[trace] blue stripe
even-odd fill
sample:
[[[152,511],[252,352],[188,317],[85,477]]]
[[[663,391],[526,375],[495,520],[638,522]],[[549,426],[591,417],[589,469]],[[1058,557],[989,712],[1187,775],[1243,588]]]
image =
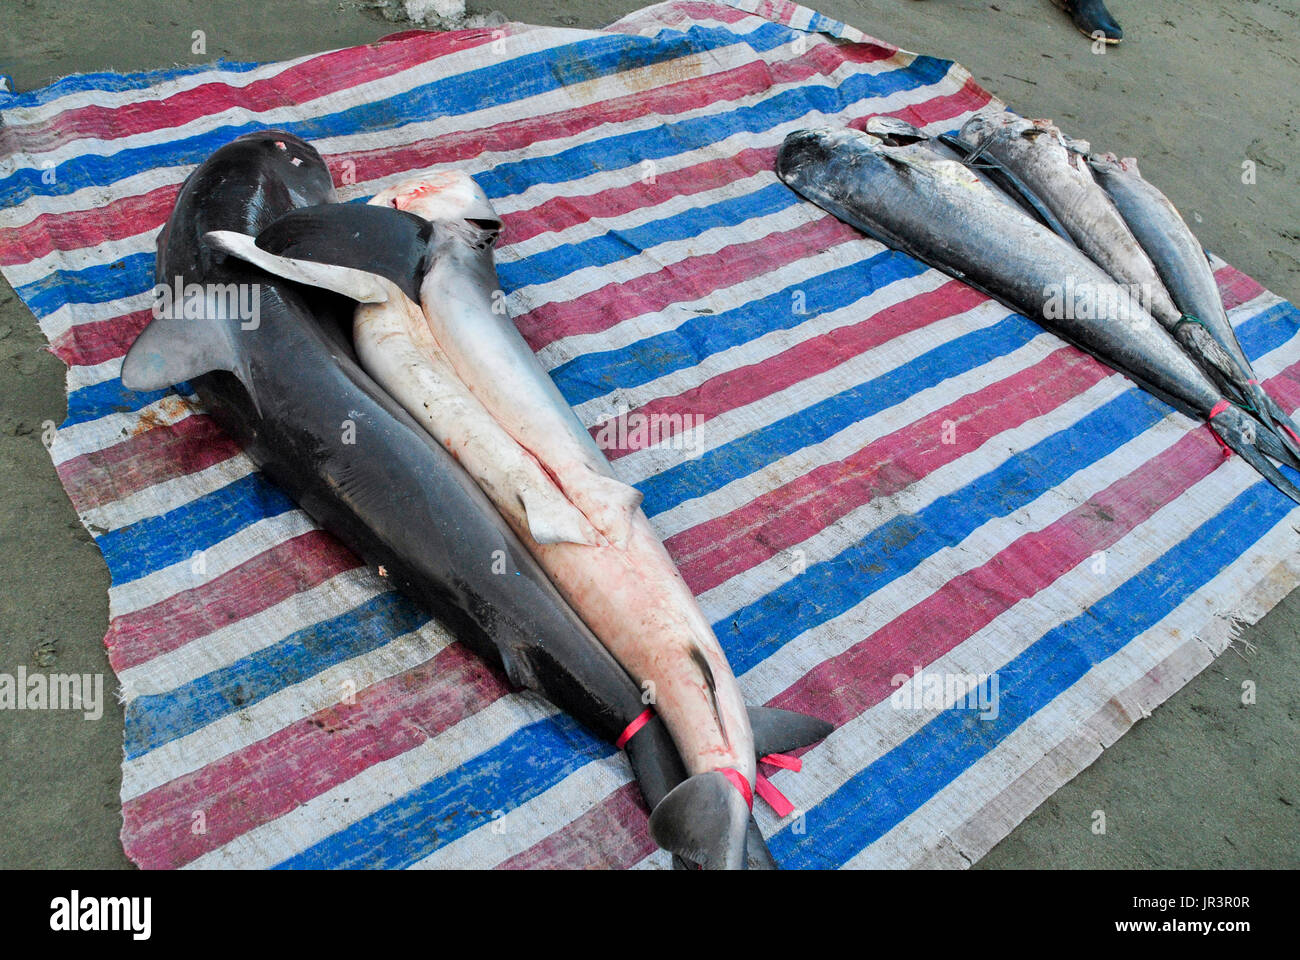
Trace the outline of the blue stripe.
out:
[[[787,827],[768,840],[773,853],[786,867],[838,867],[887,832],[1006,739],[1027,720],[1081,679],[1093,667],[1122,650],[1133,638],[1158,623],[1286,517],[1296,505],[1263,481],[1256,483],[1198,529],[1098,603],[1044,635],[998,671],[999,711],[996,719],[982,720],[975,711],[953,709],[940,714],[914,735],[859,772],[806,815],[806,833],[797,836]]]
[[[1042,333],[1041,327],[1018,315],[1009,315],[997,324],[965,334],[873,379],[854,386],[745,435],[649,477],[637,485],[644,494],[643,508],[650,517],[713,491],[750,474],[794,452],[820,442],[867,417],[907,400],[918,392],[1011,353]]]
[[[279,868],[362,868],[393,869],[406,867],[459,838],[491,822],[498,811],[504,814],[546,791],[583,766],[614,753],[614,748],[595,739],[567,716],[556,715],[517,730],[503,742],[279,864]]]
[[[134,758],[303,681],[336,664],[372,651],[422,626],[429,619],[415,603],[393,591],[386,591],[337,617],[316,623],[227,667],[213,671],[165,694],[139,696],[125,710],[125,741],[127,758]]]
[[[172,392],[171,388],[159,391],[137,392],[125,388],[117,377],[109,380],[73,391],[68,396],[68,412],[63,427],[98,419],[116,413],[134,413]]]
[[[97,542],[111,571],[113,583],[119,586],[185,560],[263,519],[285,513],[294,508],[294,503],[276,486],[255,472],[161,515],[148,518],[98,537]]]
[[[154,286],[155,251],[151,250],[126,257],[113,263],[96,265],[77,270],[57,269],[38,280],[16,287],[15,291],[38,317],[46,317],[67,303],[94,303],[107,302],[148,291]]]
[[[1300,328],[1300,310],[1288,302],[1282,302],[1242,321],[1234,328],[1240,345],[1248,358],[1256,359],[1280,347],[1292,338]]]
[[[219,60],[214,63],[208,63],[163,70],[122,74],[105,72],[81,74],[63,78],[36,90],[10,95],[0,94],[0,109],[6,110],[42,106],[68,95],[87,91],[120,92],[139,90],[185,76],[217,70],[235,73],[247,73],[262,64]]]
[[[425,84],[385,100],[360,104],[335,113],[274,126],[312,141],[364,131],[371,133],[515,102],[571,84],[741,44],[760,52],[790,41],[790,29],[767,23],[742,36],[724,28],[691,28],[664,34],[659,39],[621,35],[596,36],[568,45],[515,58],[504,65],[498,62]],[[87,186],[109,183],[149,169],[197,164],[221,146],[242,134],[270,128],[269,124],[252,122],[228,125],[187,138],[121,150],[109,156],[81,155],[59,163],[56,183],[43,183],[41,169],[23,168],[0,181],[0,200],[12,206],[32,196],[66,195]]]
[[[920,56],[909,66],[878,73],[866,72],[851,74],[836,86],[806,85],[769,96],[757,103],[716,114],[690,117],[645,130],[596,139],[548,156],[502,164],[475,177],[490,197],[515,195],[538,183],[561,183],[602,169],[623,170],[648,160],[661,159],[705,147],[734,134],[745,132],[757,134],[816,110],[828,114],[837,113],[863,101],[935,84],[944,78],[952,62]]]
[[[677,327],[617,349],[585,353],[551,370],[551,376],[570,404],[575,406],[618,389],[638,386],[675,371],[696,366],[707,357],[773,331],[793,328],[816,316],[847,306],[896,280],[919,275],[927,268],[900,252],[886,250],[871,257],[789,285],[772,294],[722,313],[694,316]],[[794,293],[803,292],[805,312],[801,314],[794,311]]]

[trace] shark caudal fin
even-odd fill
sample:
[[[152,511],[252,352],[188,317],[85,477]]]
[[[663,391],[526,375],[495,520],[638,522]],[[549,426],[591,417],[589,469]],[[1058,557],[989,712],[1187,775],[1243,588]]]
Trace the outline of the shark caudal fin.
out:
[[[676,787],[654,808],[650,820],[650,834],[662,848],[704,869],[744,869],[746,865],[746,840],[751,818],[748,804],[738,789],[722,772],[713,771],[690,777]]]
[[[253,237],[233,231],[210,231],[203,236],[213,248],[252,264],[275,276],[337,293],[362,303],[381,303],[388,301],[389,293],[384,280],[369,272],[306,260],[279,256],[262,249]]]
[[[1209,425],[1231,450],[1248,462],[1266,479],[1281,492],[1300,504],[1300,489],[1282,474],[1278,468],[1269,460],[1259,443],[1261,438],[1270,435],[1262,431],[1257,421],[1239,407],[1228,405],[1210,418]]]

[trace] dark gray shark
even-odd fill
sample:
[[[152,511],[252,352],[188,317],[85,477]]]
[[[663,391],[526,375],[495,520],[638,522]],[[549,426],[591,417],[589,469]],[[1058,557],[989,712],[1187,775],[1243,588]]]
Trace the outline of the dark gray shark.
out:
[[[200,319],[156,318],[139,336],[124,360],[122,380],[129,389],[152,390],[189,380],[215,420],[238,440],[263,473],[287,491],[311,517],[441,621],[482,658],[502,666],[513,684],[536,691],[603,739],[616,742],[647,709],[640,689],[570,608],[471,476],[360,367],[350,338],[354,301],[284,278],[224,254],[202,238],[211,231],[231,231],[257,237],[274,253],[300,256],[306,246],[327,262],[356,258],[362,245],[368,271],[412,283],[426,258],[427,226],[416,218],[367,206],[338,204],[325,163],[310,145],[284,132],[269,131],[239,138],[211,155],[186,181],[158,243],[156,278],[162,286],[197,284],[199,290],[257,284],[259,310],[256,324],[228,310],[229,298],[211,297]],[[654,716],[623,744],[644,797],[652,811],[686,776],[680,757],[660,718]],[[761,753],[783,752],[826,735],[829,725],[786,711],[750,707]],[[775,866],[751,817],[746,846],[751,867]],[[363,227],[378,214],[389,241],[395,230],[410,242],[376,244]],[[354,443],[342,442],[345,422],[352,425]]]

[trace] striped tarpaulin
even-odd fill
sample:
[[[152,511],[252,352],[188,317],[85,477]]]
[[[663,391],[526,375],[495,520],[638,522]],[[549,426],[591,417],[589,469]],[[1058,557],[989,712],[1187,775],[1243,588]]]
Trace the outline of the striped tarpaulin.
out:
[[[843,226],[784,187],[771,171],[777,145],[791,129],[890,114],[942,133],[993,101],[959,65],[901,51],[792,3],[678,1],[642,10],[601,31],[528,27],[419,34],[281,63],[73,77],[31,94],[0,95],[0,266],[68,366],[68,415],[50,449],[61,479],[112,571],[107,649],[126,701],[123,846],[143,867],[663,866],[624,758],[536,697],[518,693],[312,524],[184,394],[127,392],[118,381],[121,355],[148,318],[156,235],[187,172],[238,133],[276,125],[316,143],[347,200],[365,197],[415,171],[457,165],[474,174],[505,218],[498,270],[515,321],[586,424],[616,419],[614,470],[645,493],[645,508],[710,617],[749,699],[824,716],[838,729],[803,755],[804,771],[772,776],[799,809],[784,821],[760,807],[760,825],[783,866],[963,865],[983,854],[1057,787],[1226,647],[1234,621],[1257,618],[1297,582],[1292,506],[1238,459],[1224,461],[1210,433],[1021,317]],[[1220,261],[1217,273],[1245,348],[1288,410],[1300,405],[1300,318],[1293,307]],[[955,678],[985,676],[986,704],[923,695]],[[702,422],[688,445],[671,431],[684,414]],[[650,413],[667,415],[657,444],[638,427]]]

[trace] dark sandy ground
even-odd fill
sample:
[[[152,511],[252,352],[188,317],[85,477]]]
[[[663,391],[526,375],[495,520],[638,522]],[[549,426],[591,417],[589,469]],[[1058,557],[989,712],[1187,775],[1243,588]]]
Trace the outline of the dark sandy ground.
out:
[[[1293,0],[1112,1],[1129,39],[1099,57],[1048,0],[818,0],[813,6],[903,47],[958,60],[1019,111],[1054,118],[1073,134],[1143,160],[1143,170],[1178,203],[1207,246],[1290,300],[1300,299],[1300,161],[1294,157],[1300,120],[1300,15]],[[981,867],[1300,867],[1300,776],[1297,772],[1300,590],[1255,626],[1227,653],[1048,801],[981,862]],[[63,366],[48,353],[35,321],[6,284],[0,284],[0,672],[31,669],[104,673],[113,684],[101,643],[107,620],[107,569],[59,485],[40,437],[42,422],[64,419]],[[369,41],[396,29],[374,5],[334,0],[4,0],[0,16],[0,68],[24,91],[74,71],[146,69],[215,59],[274,60]],[[122,711],[112,702],[96,723],[68,713],[0,713],[0,867],[128,867],[118,840]],[[632,0],[500,0],[512,20],[598,27],[642,4]],[[207,32],[207,56],[189,54],[194,29]],[[1090,832],[1094,810],[1105,810],[1108,829],[1103,837]],[[1241,682],[1257,683],[1257,704],[1241,704]],[[1241,183],[1242,162],[1256,163],[1256,184]]]

